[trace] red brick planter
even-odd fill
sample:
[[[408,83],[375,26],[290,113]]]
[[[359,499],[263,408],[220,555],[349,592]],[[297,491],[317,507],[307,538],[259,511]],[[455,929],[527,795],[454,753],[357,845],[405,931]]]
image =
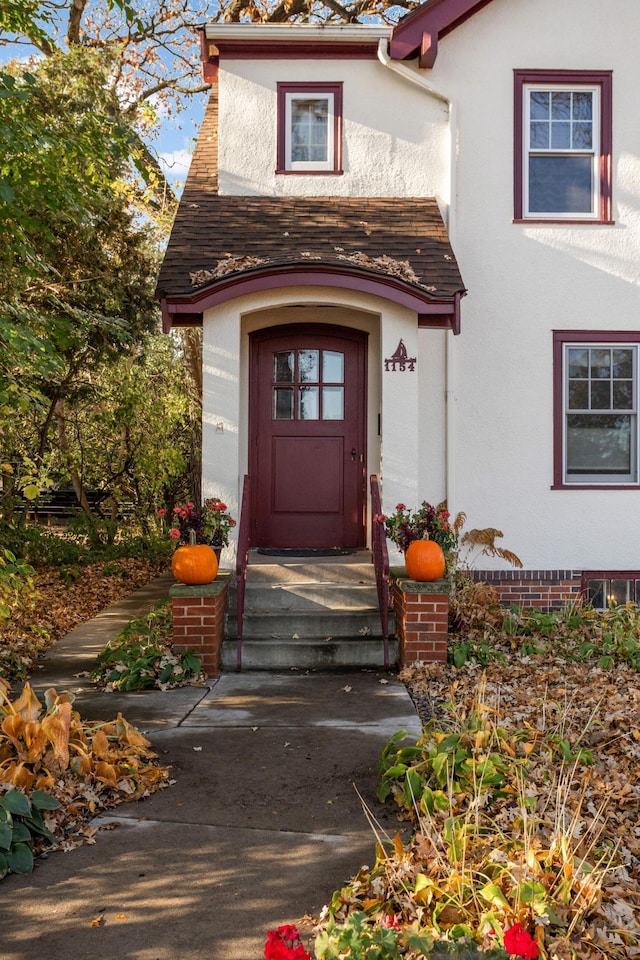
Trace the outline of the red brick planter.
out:
[[[227,571],[221,571],[212,584],[193,586],[175,583],[170,590],[172,605],[173,627],[173,645],[176,652],[183,652],[192,648],[200,658],[204,672],[210,677],[219,677],[221,670],[221,652],[224,635],[224,622],[228,599],[228,590],[231,574]]]
[[[416,661],[447,661],[448,622],[450,585],[448,581],[419,582],[407,579],[405,570],[401,567],[397,572],[391,571],[391,602],[395,617],[395,631],[399,644],[399,651],[398,655],[400,668]]]

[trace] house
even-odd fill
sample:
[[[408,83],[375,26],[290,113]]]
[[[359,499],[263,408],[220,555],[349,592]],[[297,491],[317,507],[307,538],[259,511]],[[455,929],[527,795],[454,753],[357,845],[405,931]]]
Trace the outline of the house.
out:
[[[482,557],[478,574],[496,585],[504,598],[554,607],[584,588],[597,605],[640,598],[640,503],[638,393],[640,334],[640,131],[636,100],[640,71],[636,47],[640,10],[636,1],[575,0],[428,0],[392,28],[384,25],[275,25],[215,23],[202,30],[202,63],[212,93],[158,284],[165,329],[193,324],[203,326],[203,489],[238,507],[244,474],[252,476],[251,535],[255,547],[365,547],[368,542],[368,476],[380,477],[384,511],[447,498],[451,511],[465,511],[469,527],[497,527],[525,567],[520,571]]]

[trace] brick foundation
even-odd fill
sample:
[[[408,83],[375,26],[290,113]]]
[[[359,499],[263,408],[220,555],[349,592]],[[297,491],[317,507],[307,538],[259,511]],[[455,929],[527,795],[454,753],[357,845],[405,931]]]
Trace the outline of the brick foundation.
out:
[[[447,644],[450,584],[446,581],[420,582],[407,579],[402,568],[402,573],[392,574],[391,585],[391,603],[395,617],[395,630],[399,645],[398,659],[400,668],[416,661],[447,661]]]
[[[564,570],[521,570],[515,569],[504,571],[471,571],[471,575],[474,580],[486,583],[496,590],[501,604],[508,606],[534,607],[548,612],[559,610],[567,604],[581,596],[582,582],[582,571]]]
[[[219,677],[221,670],[221,650],[224,637],[224,622],[228,601],[228,590],[230,579],[230,572],[224,571],[219,573],[215,581],[207,585],[191,586],[176,583],[170,590],[172,604],[173,632],[172,636],[174,650],[180,654],[190,648],[197,653],[201,660],[203,671],[210,677]]]

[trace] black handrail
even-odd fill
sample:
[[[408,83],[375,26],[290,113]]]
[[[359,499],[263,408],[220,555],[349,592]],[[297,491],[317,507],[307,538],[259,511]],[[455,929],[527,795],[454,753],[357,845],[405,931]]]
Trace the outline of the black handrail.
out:
[[[236,564],[237,617],[237,670],[242,671],[242,647],[246,577],[250,545],[250,476],[245,475],[244,480],[239,521]]]
[[[378,479],[376,475],[371,475],[370,479],[371,497],[371,539],[372,559],[374,567],[384,645],[384,661],[385,669],[389,669],[389,630],[388,626],[389,616],[389,560],[384,523],[380,518],[382,514],[381,502]]]

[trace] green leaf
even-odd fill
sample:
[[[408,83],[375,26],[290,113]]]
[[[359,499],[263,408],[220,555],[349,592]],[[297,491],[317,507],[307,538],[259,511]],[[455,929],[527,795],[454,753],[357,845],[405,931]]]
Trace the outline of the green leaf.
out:
[[[30,847],[25,843],[16,843],[6,855],[7,864],[13,873],[24,875],[31,873],[33,869],[34,859],[33,853]]]
[[[13,826],[7,823],[0,823],[0,850],[9,850],[10,848],[13,836]]]
[[[496,884],[488,883],[478,891],[480,895],[485,900],[493,905],[500,905],[505,907],[509,907],[509,903],[502,891]]]
[[[52,795],[42,790],[35,790],[31,795],[31,801],[34,807],[39,810],[52,810],[59,809],[61,805],[59,801]]]
[[[28,798],[24,794],[14,789],[0,797],[0,804],[13,815],[24,816],[29,816],[31,812],[31,806]]]

